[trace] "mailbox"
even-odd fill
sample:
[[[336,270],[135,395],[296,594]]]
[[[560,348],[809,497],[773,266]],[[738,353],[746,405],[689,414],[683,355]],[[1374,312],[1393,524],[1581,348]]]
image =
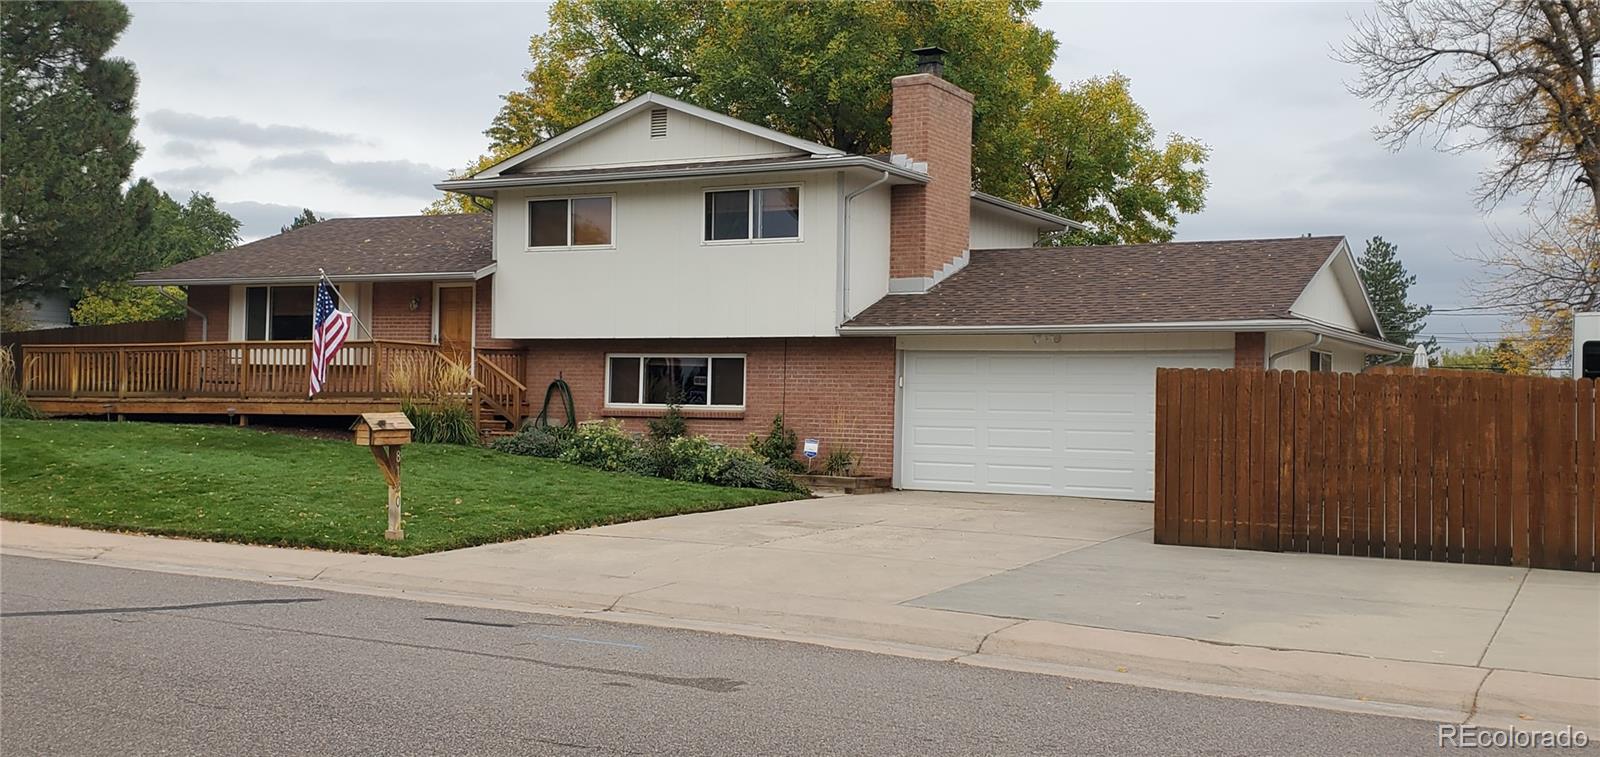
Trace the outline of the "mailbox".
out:
[[[404,413],[394,412],[390,413],[363,413],[352,426],[355,444],[361,446],[376,446],[403,445],[411,443],[414,427]]]

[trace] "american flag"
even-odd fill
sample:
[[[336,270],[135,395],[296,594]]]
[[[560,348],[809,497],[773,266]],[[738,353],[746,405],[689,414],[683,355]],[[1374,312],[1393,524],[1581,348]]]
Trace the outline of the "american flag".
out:
[[[338,310],[336,304],[336,292],[326,279],[318,283],[314,309],[310,363],[310,383],[308,396],[313,396],[321,390],[326,380],[327,368],[333,357],[348,337],[353,317],[351,313]]]

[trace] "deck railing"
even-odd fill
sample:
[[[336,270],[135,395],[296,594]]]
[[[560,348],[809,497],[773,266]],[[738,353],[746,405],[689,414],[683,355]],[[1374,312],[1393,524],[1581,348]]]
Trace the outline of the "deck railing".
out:
[[[242,341],[153,344],[59,345],[24,345],[21,351],[20,387],[25,395],[42,398],[235,397],[242,399],[305,399],[308,391],[310,342],[248,342]],[[394,398],[397,394],[392,378],[399,366],[437,359],[438,348],[433,344],[392,340],[347,342],[334,358],[319,398]]]

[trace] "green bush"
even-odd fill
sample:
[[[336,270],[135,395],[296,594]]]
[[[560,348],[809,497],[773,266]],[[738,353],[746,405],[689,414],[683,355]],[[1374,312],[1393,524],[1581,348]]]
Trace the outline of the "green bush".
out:
[[[665,442],[684,437],[688,434],[687,422],[682,414],[679,406],[675,403],[669,405],[665,414],[661,417],[650,419],[648,423],[648,436],[651,441],[660,442]]]
[[[860,463],[860,456],[851,449],[844,447],[832,448],[824,458],[821,466],[824,473],[831,476],[850,476],[854,474]]]
[[[784,426],[783,417],[780,413],[774,418],[768,435],[764,437],[752,433],[749,442],[750,449],[775,469],[781,472],[796,473],[804,470],[804,466],[795,456],[798,445],[798,438],[794,431]]]
[[[416,442],[467,445],[473,445],[479,442],[475,420],[470,409],[464,402],[448,401],[432,406],[402,400],[401,409],[414,426],[413,437]]]
[[[0,387],[0,417],[6,418],[29,419],[37,419],[43,416],[28,401],[24,396],[8,387]]]
[[[637,439],[615,422],[581,424],[570,442],[557,458],[563,462],[582,465],[617,472],[637,472],[643,452]]]
[[[494,441],[491,446],[495,449],[506,453],[552,459],[558,458],[568,445],[575,434],[574,430],[567,427],[536,426],[529,424],[516,434]]]

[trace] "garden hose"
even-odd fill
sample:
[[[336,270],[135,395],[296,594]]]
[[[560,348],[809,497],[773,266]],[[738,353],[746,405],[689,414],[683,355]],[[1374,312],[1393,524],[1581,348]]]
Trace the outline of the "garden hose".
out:
[[[533,424],[537,427],[549,427],[548,419],[549,405],[554,394],[558,391],[563,395],[566,421],[565,425],[569,428],[576,429],[577,425],[574,403],[570,387],[564,379],[559,377],[548,385],[540,413],[536,417]]]

